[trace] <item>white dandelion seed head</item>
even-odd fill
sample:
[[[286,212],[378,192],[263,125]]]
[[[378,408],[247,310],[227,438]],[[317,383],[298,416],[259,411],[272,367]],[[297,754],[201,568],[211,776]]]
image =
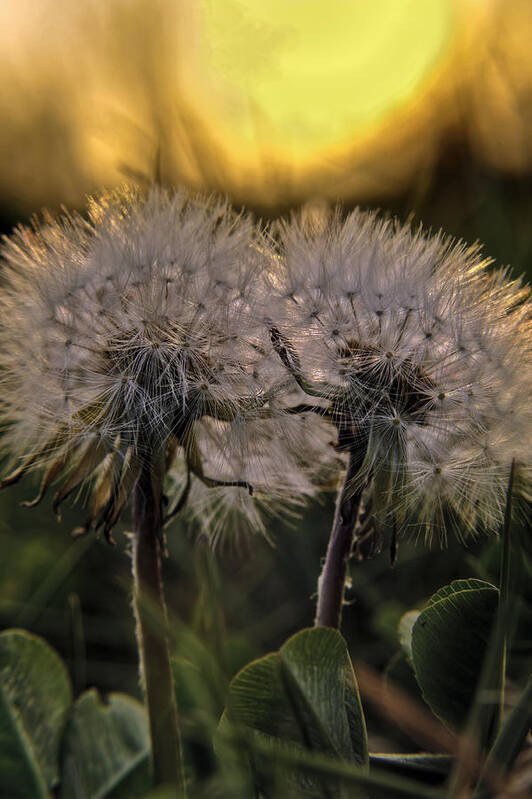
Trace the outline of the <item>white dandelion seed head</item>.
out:
[[[511,462],[516,458],[523,474],[530,465],[532,356],[530,291],[504,270],[490,271],[480,248],[399,225],[372,212],[355,211],[343,218],[339,210],[310,220],[304,215],[278,225],[269,243],[278,268],[268,274],[273,342],[285,365],[303,389],[328,403],[344,451],[360,450],[359,481],[386,476],[387,489],[385,515],[403,517],[417,509],[423,523],[429,526],[448,509],[467,530],[496,528],[501,523]]]
[[[10,405],[10,419],[18,415],[30,441],[47,438],[58,425],[84,425],[89,432],[97,427],[109,442],[120,433],[139,446],[141,436],[166,438],[180,403],[208,404],[210,399],[238,406],[240,396],[260,390],[254,371],[261,357],[250,348],[249,279],[257,267],[250,220],[236,218],[224,204],[191,203],[184,194],[167,195],[153,190],[144,203],[137,195],[93,201],[92,225],[73,217],[32,233],[24,228],[5,243],[4,256],[8,285],[3,303],[7,401]],[[80,418],[80,411],[95,402],[99,404],[92,419]]]
[[[56,497],[55,505],[86,480],[95,476],[90,522],[107,530],[114,524],[138,474],[138,465],[145,453],[164,452],[171,438],[176,456],[188,459],[203,478],[202,454],[195,439],[201,420],[208,416],[222,421],[211,436],[232,434],[250,410],[265,404],[264,393],[283,372],[261,344],[264,335],[256,311],[256,282],[264,260],[255,242],[256,234],[250,218],[233,212],[225,201],[191,198],[181,191],[170,194],[155,188],[145,197],[129,189],[92,200],[88,221],[74,215],[55,221],[48,217],[39,229],[21,228],[4,242],[3,257],[6,286],[1,300],[2,328],[2,420],[7,427],[6,442],[18,467],[9,483],[31,468],[46,468],[39,500],[49,484],[61,475],[64,482]],[[230,446],[219,440],[214,450],[229,453]],[[246,475],[231,479],[246,481]]]

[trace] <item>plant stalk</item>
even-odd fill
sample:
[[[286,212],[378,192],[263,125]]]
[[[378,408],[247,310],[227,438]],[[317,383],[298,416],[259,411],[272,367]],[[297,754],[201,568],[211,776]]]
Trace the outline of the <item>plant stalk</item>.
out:
[[[360,455],[352,450],[349,456],[349,461],[344,482],[338,497],[334,519],[323,569],[318,581],[318,596],[315,626],[331,627],[336,629],[340,628],[348,558],[351,552],[354,530],[358,517],[364,484],[353,490],[353,482],[356,477],[361,464]]]
[[[143,465],[133,492],[134,551],[133,556],[134,600],[141,673],[149,719],[154,785],[173,784],[184,796],[185,788],[182,752],[172,672],[169,658],[167,613],[164,597],[161,567],[161,488],[153,464],[148,460]]]
[[[508,641],[511,636],[511,615],[513,607],[511,577],[512,577],[511,564],[512,547],[511,534],[512,506],[512,496],[515,473],[515,460],[512,460],[509,477],[504,520],[502,534],[502,550],[499,580],[499,600],[497,616],[497,637],[496,635],[499,663],[498,687],[499,697],[499,709],[497,721],[497,731],[500,727],[503,719],[505,698],[506,665]]]

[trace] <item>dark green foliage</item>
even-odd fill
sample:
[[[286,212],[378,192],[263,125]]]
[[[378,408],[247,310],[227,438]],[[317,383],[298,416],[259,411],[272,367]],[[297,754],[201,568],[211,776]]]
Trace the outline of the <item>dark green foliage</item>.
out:
[[[53,795],[65,799],[131,799],[142,794],[150,787],[148,726],[144,709],[136,699],[120,694],[111,694],[103,704],[95,690],[86,691],[73,705],[71,687],[65,666],[57,655],[45,641],[23,631],[14,630],[0,634],[0,796],[6,799],[47,799]]]
[[[150,787],[149,761],[150,749],[148,725],[144,708],[137,700],[122,694],[111,694],[104,704],[95,690],[91,689],[80,696],[71,710],[62,746],[62,784],[60,794],[61,799],[76,799],[81,796],[85,799],[102,799],[107,796],[116,799],[128,799],[139,795]]]
[[[236,737],[241,747],[243,741],[268,743],[274,752],[284,746],[290,749],[294,747],[340,759],[366,770],[368,763],[367,736],[355,677],[345,643],[339,633],[331,629],[319,628],[302,631],[291,638],[277,651],[249,664],[235,677],[230,686],[226,712],[221,725],[221,738]],[[288,769],[276,777],[302,791],[302,795],[315,796],[329,795],[321,781],[309,777],[307,772]],[[261,766],[260,760],[252,757],[252,768],[264,790],[270,796],[275,784],[270,766],[265,770]]]
[[[0,795],[6,799],[37,799],[47,796],[59,777],[59,747],[72,697],[70,682],[64,665],[54,651],[42,640],[23,631],[14,630],[0,634]]]
[[[498,603],[498,591],[494,586],[479,580],[458,580],[441,589],[430,598],[427,608],[421,612],[412,629],[411,648],[416,677],[425,699],[435,714],[451,727],[460,729],[466,721],[473,702],[487,649]]]
[[[325,628],[303,630],[288,640],[279,651],[254,662],[241,671],[231,683],[226,714],[230,721],[250,727],[266,734],[315,750],[331,754],[360,765],[367,765],[368,759],[366,730],[355,677],[344,641],[338,632]]]

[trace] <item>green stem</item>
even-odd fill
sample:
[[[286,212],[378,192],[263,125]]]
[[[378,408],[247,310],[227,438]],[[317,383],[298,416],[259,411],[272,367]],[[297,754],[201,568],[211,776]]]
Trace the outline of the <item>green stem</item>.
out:
[[[339,494],[325,561],[323,569],[318,581],[318,596],[315,626],[331,627],[336,629],[340,628],[348,558],[350,553],[364,485],[353,490],[353,481],[360,467],[360,456],[351,451],[344,483]]]
[[[174,784],[184,795],[185,787],[182,754],[172,673],[169,656],[167,611],[164,598],[161,565],[161,485],[151,464],[148,460],[143,466],[133,492],[134,549],[133,556],[134,600],[141,671],[149,719],[152,753],[154,785]]]
[[[499,649],[499,714],[497,727],[499,728],[502,722],[504,708],[507,646],[509,632],[508,628],[510,621],[510,609],[511,589],[510,585],[511,571],[511,533],[512,499],[513,486],[515,471],[515,459],[511,466],[508,484],[504,522],[502,534],[503,545],[500,569],[499,588],[499,598],[497,618],[497,641]]]

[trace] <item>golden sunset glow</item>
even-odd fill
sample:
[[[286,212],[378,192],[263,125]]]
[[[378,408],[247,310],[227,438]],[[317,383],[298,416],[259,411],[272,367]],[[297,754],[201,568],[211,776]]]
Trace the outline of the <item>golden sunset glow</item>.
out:
[[[0,193],[14,206],[31,210],[43,204],[82,203],[85,193],[128,180],[149,181],[157,175],[166,181],[227,192],[242,202],[265,206],[297,202],[315,196],[361,200],[393,193],[432,166],[441,145],[443,131],[454,130],[469,139],[481,157],[503,169],[527,169],[532,163],[532,147],[525,122],[532,75],[528,45],[531,20],[529,0],[371,0],[121,0],[91,0],[78,5],[61,0],[4,0],[0,6],[0,44],[3,90],[0,100]]]
[[[376,124],[386,113],[407,101],[420,88],[448,47],[452,32],[453,16],[449,0],[374,0],[370,4],[347,0],[273,0],[267,3],[260,0],[201,0],[199,59],[212,95],[210,106],[225,127],[225,134],[253,147],[267,133],[270,145],[281,157],[288,152],[292,158],[303,160],[323,149],[352,140],[354,135]]]

